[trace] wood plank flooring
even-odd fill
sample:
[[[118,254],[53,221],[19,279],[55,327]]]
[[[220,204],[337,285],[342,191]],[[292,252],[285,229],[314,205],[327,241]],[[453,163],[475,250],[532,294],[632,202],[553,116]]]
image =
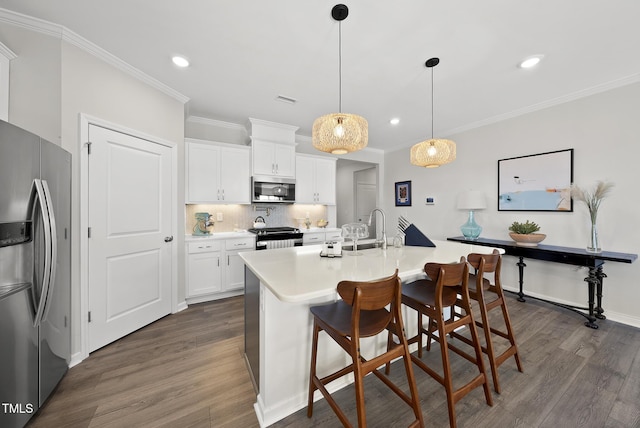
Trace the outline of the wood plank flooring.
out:
[[[253,407],[255,396],[243,357],[243,298],[235,297],[219,301],[194,305],[180,313],[168,316],[97,351],[69,372],[50,399],[28,426],[37,427],[258,427]],[[519,373],[512,358],[499,368],[502,394],[493,393],[494,406],[487,406],[481,389],[476,389],[456,404],[458,427],[585,427],[601,428],[640,427],[640,330],[610,321],[599,322],[601,329],[593,330],[583,326],[583,318],[567,310],[532,300],[522,304],[510,296],[508,303],[525,372]],[[369,427],[406,426],[411,419],[410,408],[376,378],[370,375],[364,384]],[[414,365],[426,426],[448,427],[448,417],[444,389]],[[272,426],[277,427],[339,427],[340,423],[325,401],[315,403],[313,419],[307,419],[305,408]],[[334,394],[353,422],[357,424],[353,387],[348,387]],[[469,363],[452,354],[454,378],[459,379],[474,374]],[[436,344],[422,359],[433,367],[440,368],[439,351]],[[404,370],[397,361],[392,368],[392,377],[404,387]]]

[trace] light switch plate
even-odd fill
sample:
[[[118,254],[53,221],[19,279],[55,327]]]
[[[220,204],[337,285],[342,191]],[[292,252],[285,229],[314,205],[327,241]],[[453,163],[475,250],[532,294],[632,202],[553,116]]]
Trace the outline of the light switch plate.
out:
[[[216,221],[221,222],[223,221],[223,213],[219,212],[218,211]]]

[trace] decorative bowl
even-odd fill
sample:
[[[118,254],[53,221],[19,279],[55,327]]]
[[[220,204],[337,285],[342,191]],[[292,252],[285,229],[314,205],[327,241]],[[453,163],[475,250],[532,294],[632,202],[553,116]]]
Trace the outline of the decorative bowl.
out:
[[[323,228],[327,226],[329,222],[323,219],[322,219],[317,221],[317,226],[321,228]]]
[[[511,238],[515,241],[517,246],[534,247],[538,245],[538,244],[546,238],[546,234],[537,233],[525,234],[519,234],[511,232],[509,234]]]

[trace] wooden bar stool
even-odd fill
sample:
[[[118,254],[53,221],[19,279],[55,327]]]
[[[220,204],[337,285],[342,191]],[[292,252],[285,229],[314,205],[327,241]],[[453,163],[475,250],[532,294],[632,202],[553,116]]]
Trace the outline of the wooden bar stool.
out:
[[[483,386],[486,403],[492,407],[493,403],[482,356],[481,346],[478,337],[469,301],[468,286],[468,264],[463,256],[459,263],[449,264],[427,263],[424,268],[428,278],[403,285],[402,292],[402,303],[418,312],[418,334],[408,340],[408,343],[418,343],[418,356],[411,355],[412,361],[419,367],[445,387],[449,414],[450,427],[456,427],[455,403],[476,387]],[[449,349],[476,365],[478,370],[478,375],[464,385],[454,389],[449,356]],[[438,341],[440,345],[443,368],[443,376],[440,375],[421,360],[422,354],[422,334],[427,335],[430,344],[431,339]],[[446,336],[462,326],[467,326],[471,333],[474,356],[449,343]],[[444,314],[445,308],[451,308],[456,304],[458,292],[461,294],[460,306],[466,312],[455,320],[448,317],[447,321]],[[426,328],[423,324],[423,314],[429,318]],[[433,334],[437,330],[437,335]]]
[[[481,349],[487,354],[490,364],[494,387],[497,393],[501,392],[497,368],[508,359],[513,356],[519,371],[523,372],[522,366],[505,300],[500,278],[502,256],[496,249],[491,255],[474,253],[468,255],[467,259],[469,263],[475,270],[475,274],[469,274],[469,298],[478,302],[482,321],[476,321],[475,324],[483,329],[485,337],[486,346]],[[506,331],[502,331],[492,327],[489,322],[489,312],[497,307],[501,309]],[[496,356],[492,333],[505,339],[509,342],[509,347],[500,354]],[[469,339],[456,333],[450,335],[469,344]],[[489,279],[485,278],[485,274],[493,274],[493,284]]]
[[[355,379],[356,405],[359,427],[366,427],[366,418],[363,381],[366,374],[372,373],[379,378],[401,398],[412,407],[415,419],[410,426],[424,427],[424,423],[411,362],[400,309],[401,293],[401,286],[397,269],[393,276],[369,282],[341,281],[336,287],[341,299],[334,303],[310,307],[314,320],[312,351],[307,416],[311,419],[313,410],[313,398],[315,390],[320,391],[345,427],[352,426],[343,412],[327,390],[325,385],[353,371]],[[316,370],[318,335],[323,330],[351,356],[352,361],[350,365],[322,378],[317,377]],[[372,337],[386,330],[398,338],[400,344],[389,343],[385,352],[368,360],[360,354],[360,338]],[[403,358],[409,387],[410,395],[405,393],[377,368],[399,357]],[[391,310],[385,309],[388,304]]]

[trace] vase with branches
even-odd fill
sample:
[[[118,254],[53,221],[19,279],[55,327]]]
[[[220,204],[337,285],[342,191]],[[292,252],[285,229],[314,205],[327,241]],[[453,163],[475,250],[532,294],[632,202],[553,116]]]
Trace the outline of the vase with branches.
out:
[[[597,217],[601,202],[609,195],[614,185],[610,182],[598,181],[593,189],[594,190],[585,190],[575,185],[572,185],[571,190],[571,194],[574,199],[585,204],[589,212],[591,223],[591,231],[587,251],[597,253],[602,251],[599,244],[597,228]]]

